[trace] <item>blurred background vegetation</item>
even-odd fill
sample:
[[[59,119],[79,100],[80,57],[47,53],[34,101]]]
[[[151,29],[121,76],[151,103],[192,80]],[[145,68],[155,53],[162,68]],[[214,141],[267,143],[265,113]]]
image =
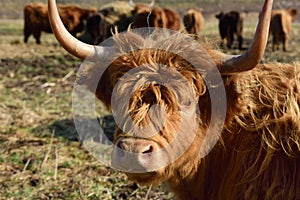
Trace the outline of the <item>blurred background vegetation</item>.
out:
[[[220,10],[229,10],[236,9],[240,11],[251,12],[256,12],[260,10],[261,6],[262,0],[156,0],[156,3],[161,6],[165,6],[173,8],[177,8],[179,11],[185,9],[189,7],[195,7],[206,8],[202,11],[206,14]],[[24,5],[30,2],[34,2],[34,0],[0,0],[0,19],[18,19],[23,18],[23,9]],[[102,5],[106,3],[113,2],[113,0],[57,0],[57,3],[66,4],[76,4],[80,5],[84,7],[93,7],[98,8]],[[274,1],[274,8],[278,8],[282,7],[287,8],[287,7],[298,8],[300,9],[300,0],[290,0],[284,1],[278,0],[280,1]],[[151,0],[134,0],[136,2],[146,3]],[[47,0],[39,0],[39,2],[47,3]],[[240,5],[237,8],[236,5]]]

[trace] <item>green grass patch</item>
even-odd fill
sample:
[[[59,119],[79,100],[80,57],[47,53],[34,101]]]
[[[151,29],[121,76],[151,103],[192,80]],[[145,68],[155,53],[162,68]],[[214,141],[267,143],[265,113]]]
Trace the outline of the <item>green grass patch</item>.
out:
[[[23,21],[21,20],[16,20],[18,21],[12,20],[0,20],[0,34],[3,35],[12,35],[10,34],[18,35],[22,35],[23,33]]]

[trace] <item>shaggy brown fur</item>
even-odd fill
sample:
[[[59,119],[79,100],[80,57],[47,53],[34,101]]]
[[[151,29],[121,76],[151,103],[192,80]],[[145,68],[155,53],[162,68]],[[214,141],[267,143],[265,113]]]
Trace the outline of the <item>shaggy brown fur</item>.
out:
[[[292,29],[292,22],[294,21],[295,17],[297,14],[297,10],[295,9],[282,9],[280,10],[273,10],[272,12],[272,16],[270,24],[270,35],[271,33],[273,37],[272,40],[272,50],[274,51],[279,49],[279,46],[281,42],[282,44],[283,51],[287,50],[289,40]]]
[[[155,142],[162,148],[173,140],[177,131],[181,115],[178,110],[179,106],[188,106],[190,99],[185,85],[178,82],[173,77],[172,69],[184,76],[189,83],[199,103],[199,118],[195,119],[199,124],[197,133],[191,145],[182,156],[169,166],[153,172],[133,174],[135,173],[127,173],[128,177],[142,184],[147,184],[165,182],[176,195],[178,199],[252,199],[260,200],[265,199],[300,199],[300,75],[300,67],[299,63],[285,65],[276,63],[258,65],[251,71],[233,74],[222,75],[227,97],[227,110],[225,124],[222,130],[221,137],[210,153],[203,158],[200,158],[200,148],[210,122],[211,110],[209,88],[219,87],[220,84],[205,83],[203,78],[212,75],[214,65],[218,66],[223,60],[223,54],[210,49],[209,45],[203,44],[201,48],[179,34],[150,37],[145,39],[133,33],[128,33],[126,38],[119,34],[116,39],[116,45],[120,51],[119,57],[113,61],[100,80],[96,93],[97,97],[110,107],[112,89],[116,87],[117,81],[123,81],[119,89],[121,93],[127,89],[131,89],[139,82],[148,82],[153,74],[164,73],[157,65],[162,63],[170,68],[170,82],[177,87],[179,96],[167,88],[152,81],[139,88],[133,93],[129,105],[129,110],[134,123],[143,125],[149,123],[149,109],[151,105],[160,104],[165,108],[167,115],[166,125],[159,133],[149,138],[139,132],[124,132],[120,126],[117,130],[115,136],[115,141],[122,137],[133,138],[144,138]],[[98,65],[85,70],[80,78],[81,82],[87,85],[91,90],[93,82],[99,78],[94,75]],[[127,78],[122,77],[127,71],[147,63],[147,69]],[[174,151],[178,151],[185,140],[190,138],[192,131],[186,133]],[[189,131],[193,122],[188,120],[184,122],[184,129]],[[200,63],[201,74],[190,63]],[[140,50],[124,54],[121,53],[134,47]],[[159,114],[151,121],[159,120]],[[167,159],[175,152],[169,152]],[[166,50],[157,50],[158,46]],[[123,98],[115,100],[122,102]],[[188,62],[183,58],[189,58]],[[127,119],[123,119],[125,125]]]
[[[24,42],[27,42],[30,35],[33,34],[37,44],[41,43],[40,42],[40,38],[42,30],[43,31],[48,33],[52,33],[52,31],[48,17],[48,10],[47,5],[39,2],[33,2],[28,4],[24,8]],[[81,8],[77,6],[71,5],[59,5],[59,12],[63,22],[68,31],[74,36],[78,33],[84,30],[84,21],[92,14],[96,12],[96,9],[87,9]]]

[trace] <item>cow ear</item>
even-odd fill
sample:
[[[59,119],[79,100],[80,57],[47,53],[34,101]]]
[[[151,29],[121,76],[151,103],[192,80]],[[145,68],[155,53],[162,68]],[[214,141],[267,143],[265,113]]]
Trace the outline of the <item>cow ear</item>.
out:
[[[101,12],[106,18],[110,13],[114,13],[115,12],[113,8],[105,8],[107,9],[100,10],[100,14]]]

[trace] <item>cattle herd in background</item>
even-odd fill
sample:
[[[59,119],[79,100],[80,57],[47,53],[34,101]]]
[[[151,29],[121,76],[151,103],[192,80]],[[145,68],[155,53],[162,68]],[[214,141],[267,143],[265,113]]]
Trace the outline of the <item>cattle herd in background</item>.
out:
[[[158,6],[154,6],[154,0],[149,4],[135,4],[130,0],[129,2],[121,1],[112,2],[102,6],[99,10],[82,8],[72,5],[59,5],[59,12],[63,22],[67,29],[72,35],[76,36],[83,42],[91,44],[99,44],[107,38],[111,36],[115,31],[122,32],[129,28],[154,27],[166,28],[177,31],[183,31],[190,34],[197,39],[204,27],[204,18],[201,9],[195,8],[191,8],[185,11],[181,17],[179,13],[169,8],[162,8]],[[47,5],[39,2],[28,3],[24,8],[24,42],[27,43],[29,36],[33,35],[37,43],[40,43],[41,32],[52,33],[48,18],[48,10]],[[297,13],[297,9],[280,9],[272,11],[272,17],[270,27],[270,38],[272,35],[272,50],[277,51],[282,43],[282,51],[287,51],[293,22]],[[234,38],[238,39],[238,48],[243,50],[243,21],[245,13],[234,11],[217,13],[215,16],[219,21],[219,31],[222,42],[222,46],[229,48],[233,47]]]
[[[40,41],[41,31],[51,33],[52,31],[49,21],[48,16],[48,10],[47,5],[39,2],[34,2],[26,5],[24,9],[24,42],[27,43],[29,36],[32,34],[39,45]],[[71,5],[59,5],[59,9],[60,15],[65,26],[70,33],[75,36],[77,33],[82,32],[85,28],[84,20],[87,20],[89,16],[96,12],[96,9],[86,9]]]

